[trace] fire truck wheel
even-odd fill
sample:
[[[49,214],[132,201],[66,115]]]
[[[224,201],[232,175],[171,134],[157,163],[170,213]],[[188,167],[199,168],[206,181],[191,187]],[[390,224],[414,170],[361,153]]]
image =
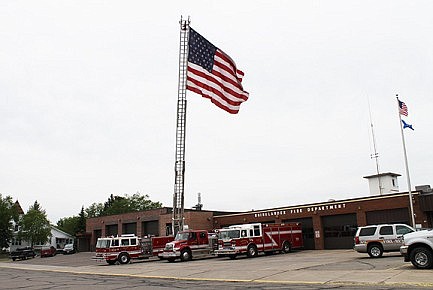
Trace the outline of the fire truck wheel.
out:
[[[254,257],[256,257],[258,255],[258,251],[256,246],[254,245],[250,245],[249,247],[248,245],[247,251],[247,255],[249,258]]]
[[[282,248],[282,252],[284,253],[288,253],[291,252],[291,246],[289,242],[287,241],[286,240],[283,244]]]
[[[192,255],[190,250],[188,249],[181,251],[181,256],[180,254],[181,261],[188,261],[192,259]]]
[[[121,264],[125,264],[129,263],[130,259],[129,255],[125,253],[121,253],[118,258],[119,263]]]

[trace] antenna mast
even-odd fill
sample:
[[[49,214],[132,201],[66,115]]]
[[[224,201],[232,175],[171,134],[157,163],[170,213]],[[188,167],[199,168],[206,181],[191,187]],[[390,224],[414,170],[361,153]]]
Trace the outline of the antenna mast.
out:
[[[181,16],[180,25],[180,37],[179,60],[178,92],[177,113],[176,138],[175,163],[175,181],[173,199],[173,206],[172,229],[174,236],[178,231],[183,230],[184,222],[184,185],[185,163],[185,144],[186,122],[186,110],[187,106],[186,93],[187,71],[188,53],[189,26],[190,20],[183,20]]]
[[[379,153],[377,152],[376,141],[375,137],[373,124],[372,119],[371,109],[369,100],[368,98],[368,102],[369,112],[370,122],[372,137],[373,147],[374,153],[372,154],[370,154],[371,159],[375,159],[377,176],[378,178],[379,194],[382,195],[382,191],[383,189],[381,180],[380,176],[379,163],[378,159],[379,157]]]

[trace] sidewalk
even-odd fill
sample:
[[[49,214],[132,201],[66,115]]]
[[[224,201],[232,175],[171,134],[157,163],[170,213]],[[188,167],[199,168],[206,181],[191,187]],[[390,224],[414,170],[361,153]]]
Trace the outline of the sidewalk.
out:
[[[34,260],[40,264],[15,262],[0,262],[0,268],[12,268],[26,270],[62,272],[81,274],[119,276],[168,279],[190,280],[228,281],[263,283],[270,283],[342,285],[411,286],[433,287],[433,270],[417,270],[409,263],[404,263],[400,256],[391,256],[378,259],[371,259],[347,250],[336,250],[334,251],[303,251],[282,255],[264,256],[251,259],[241,258],[234,260],[219,258],[170,263],[158,260],[137,262],[126,265],[120,265],[96,264],[90,261],[83,265],[74,266],[54,265],[55,259],[50,258]]]

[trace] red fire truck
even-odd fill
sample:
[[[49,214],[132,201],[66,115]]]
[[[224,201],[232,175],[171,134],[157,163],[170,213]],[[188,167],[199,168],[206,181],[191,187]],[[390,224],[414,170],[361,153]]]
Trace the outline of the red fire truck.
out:
[[[227,256],[233,259],[238,255],[245,254],[249,257],[256,257],[260,252],[264,252],[266,254],[276,252],[288,253],[293,249],[303,247],[302,229],[300,223],[280,224],[266,224],[255,223],[249,224],[235,225],[218,230],[218,248],[214,253],[218,256]]]
[[[163,251],[158,254],[158,257],[162,259],[167,259],[170,263],[178,259],[182,261],[188,261],[194,258],[204,257],[213,255],[214,250],[216,250],[218,245],[218,239],[216,235],[205,230],[185,230],[177,233],[176,238],[172,241],[167,243]]]
[[[140,238],[131,233],[119,236],[113,236],[101,238],[98,238],[96,246],[96,253],[93,259],[97,261],[105,261],[109,264],[112,265],[118,262],[121,264],[125,264],[129,263],[131,259],[144,259],[157,256],[159,252],[163,250],[167,242],[173,241],[173,236],[159,237],[146,237]]]

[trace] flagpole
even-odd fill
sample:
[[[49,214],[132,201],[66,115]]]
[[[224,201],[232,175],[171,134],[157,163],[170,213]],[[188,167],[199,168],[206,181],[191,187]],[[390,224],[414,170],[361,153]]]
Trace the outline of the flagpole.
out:
[[[398,96],[398,94],[396,94],[398,110],[398,112],[400,124],[401,133],[403,148],[405,162],[405,166],[407,179],[408,191],[409,195],[410,213],[412,226],[415,228],[416,224],[415,223],[415,219],[413,206],[413,202],[411,189],[411,185],[409,171],[407,156],[405,141],[403,129],[401,116],[400,111],[400,102]]]

